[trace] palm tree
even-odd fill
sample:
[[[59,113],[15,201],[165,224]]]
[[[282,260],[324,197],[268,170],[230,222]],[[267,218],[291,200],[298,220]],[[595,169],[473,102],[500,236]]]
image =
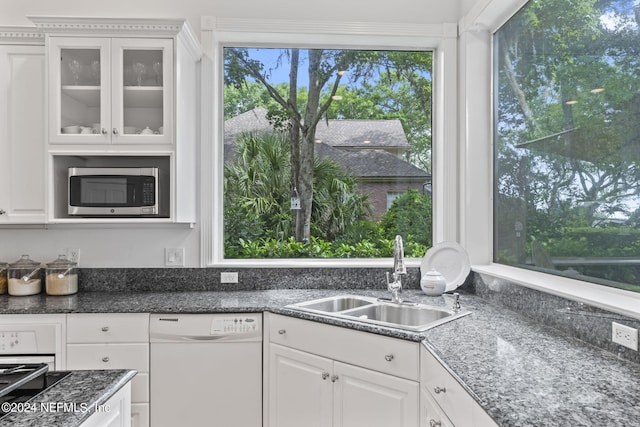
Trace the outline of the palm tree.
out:
[[[225,248],[237,246],[238,239],[253,240],[270,238],[283,241],[295,235],[294,224],[290,208],[291,182],[290,169],[289,142],[286,134],[276,132],[266,134],[246,133],[238,136],[234,145],[235,155],[233,160],[226,164],[224,173],[225,211]],[[315,157],[314,162],[314,199],[312,209],[313,226],[312,235],[327,240],[333,240],[346,232],[351,224],[366,217],[371,209],[365,198],[358,193],[357,179],[343,170],[337,163],[329,159],[322,159]]]

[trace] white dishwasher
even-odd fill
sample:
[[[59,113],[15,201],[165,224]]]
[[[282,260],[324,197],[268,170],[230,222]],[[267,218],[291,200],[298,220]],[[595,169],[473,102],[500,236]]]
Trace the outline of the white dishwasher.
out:
[[[152,427],[201,426],[240,427],[258,427],[262,425],[262,314],[252,313],[219,314],[151,314],[150,319],[150,418]]]

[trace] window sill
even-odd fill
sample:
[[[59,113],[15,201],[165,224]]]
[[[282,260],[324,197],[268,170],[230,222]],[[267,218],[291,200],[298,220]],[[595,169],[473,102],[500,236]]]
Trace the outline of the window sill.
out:
[[[208,267],[229,268],[386,268],[391,269],[393,266],[393,258],[349,258],[342,259],[336,258],[330,259],[314,258],[316,259],[294,258],[292,259],[226,259],[222,261],[214,263]],[[405,266],[409,268],[414,267],[420,267],[422,258],[405,258]]]
[[[568,278],[551,275],[519,268],[496,264],[489,265],[473,265],[472,268],[474,272],[510,281],[522,286],[534,289],[568,299],[577,301],[616,313],[631,317],[640,320],[640,293],[632,292]]]

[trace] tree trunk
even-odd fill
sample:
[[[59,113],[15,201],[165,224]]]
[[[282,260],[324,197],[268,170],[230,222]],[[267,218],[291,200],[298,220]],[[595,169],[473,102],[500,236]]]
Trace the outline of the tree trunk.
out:
[[[309,59],[308,70],[309,78],[308,101],[300,128],[302,135],[300,139],[298,189],[301,200],[300,220],[296,228],[296,236],[297,240],[304,242],[310,241],[310,234],[311,218],[313,199],[313,177],[314,155],[315,131],[318,118],[319,105],[321,86],[318,75],[322,54],[322,50],[309,50]]]

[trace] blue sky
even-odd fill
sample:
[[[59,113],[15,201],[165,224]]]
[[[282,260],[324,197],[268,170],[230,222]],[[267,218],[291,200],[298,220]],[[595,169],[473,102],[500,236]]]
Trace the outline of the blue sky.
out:
[[[264,65],[264,69],[270,72],[269,83],[288,83],[289,79],[289,60],[285,55],[279,63],[277,58],[282,55],[283,49],[271,48],[261,48],[259,49],[248,49],[250,56],[255,59],[260,60]],[[298,77],[298,84],[301,86],[308,86],[308,75],[306,71],[306,50],[301,50],[300,67]]]

